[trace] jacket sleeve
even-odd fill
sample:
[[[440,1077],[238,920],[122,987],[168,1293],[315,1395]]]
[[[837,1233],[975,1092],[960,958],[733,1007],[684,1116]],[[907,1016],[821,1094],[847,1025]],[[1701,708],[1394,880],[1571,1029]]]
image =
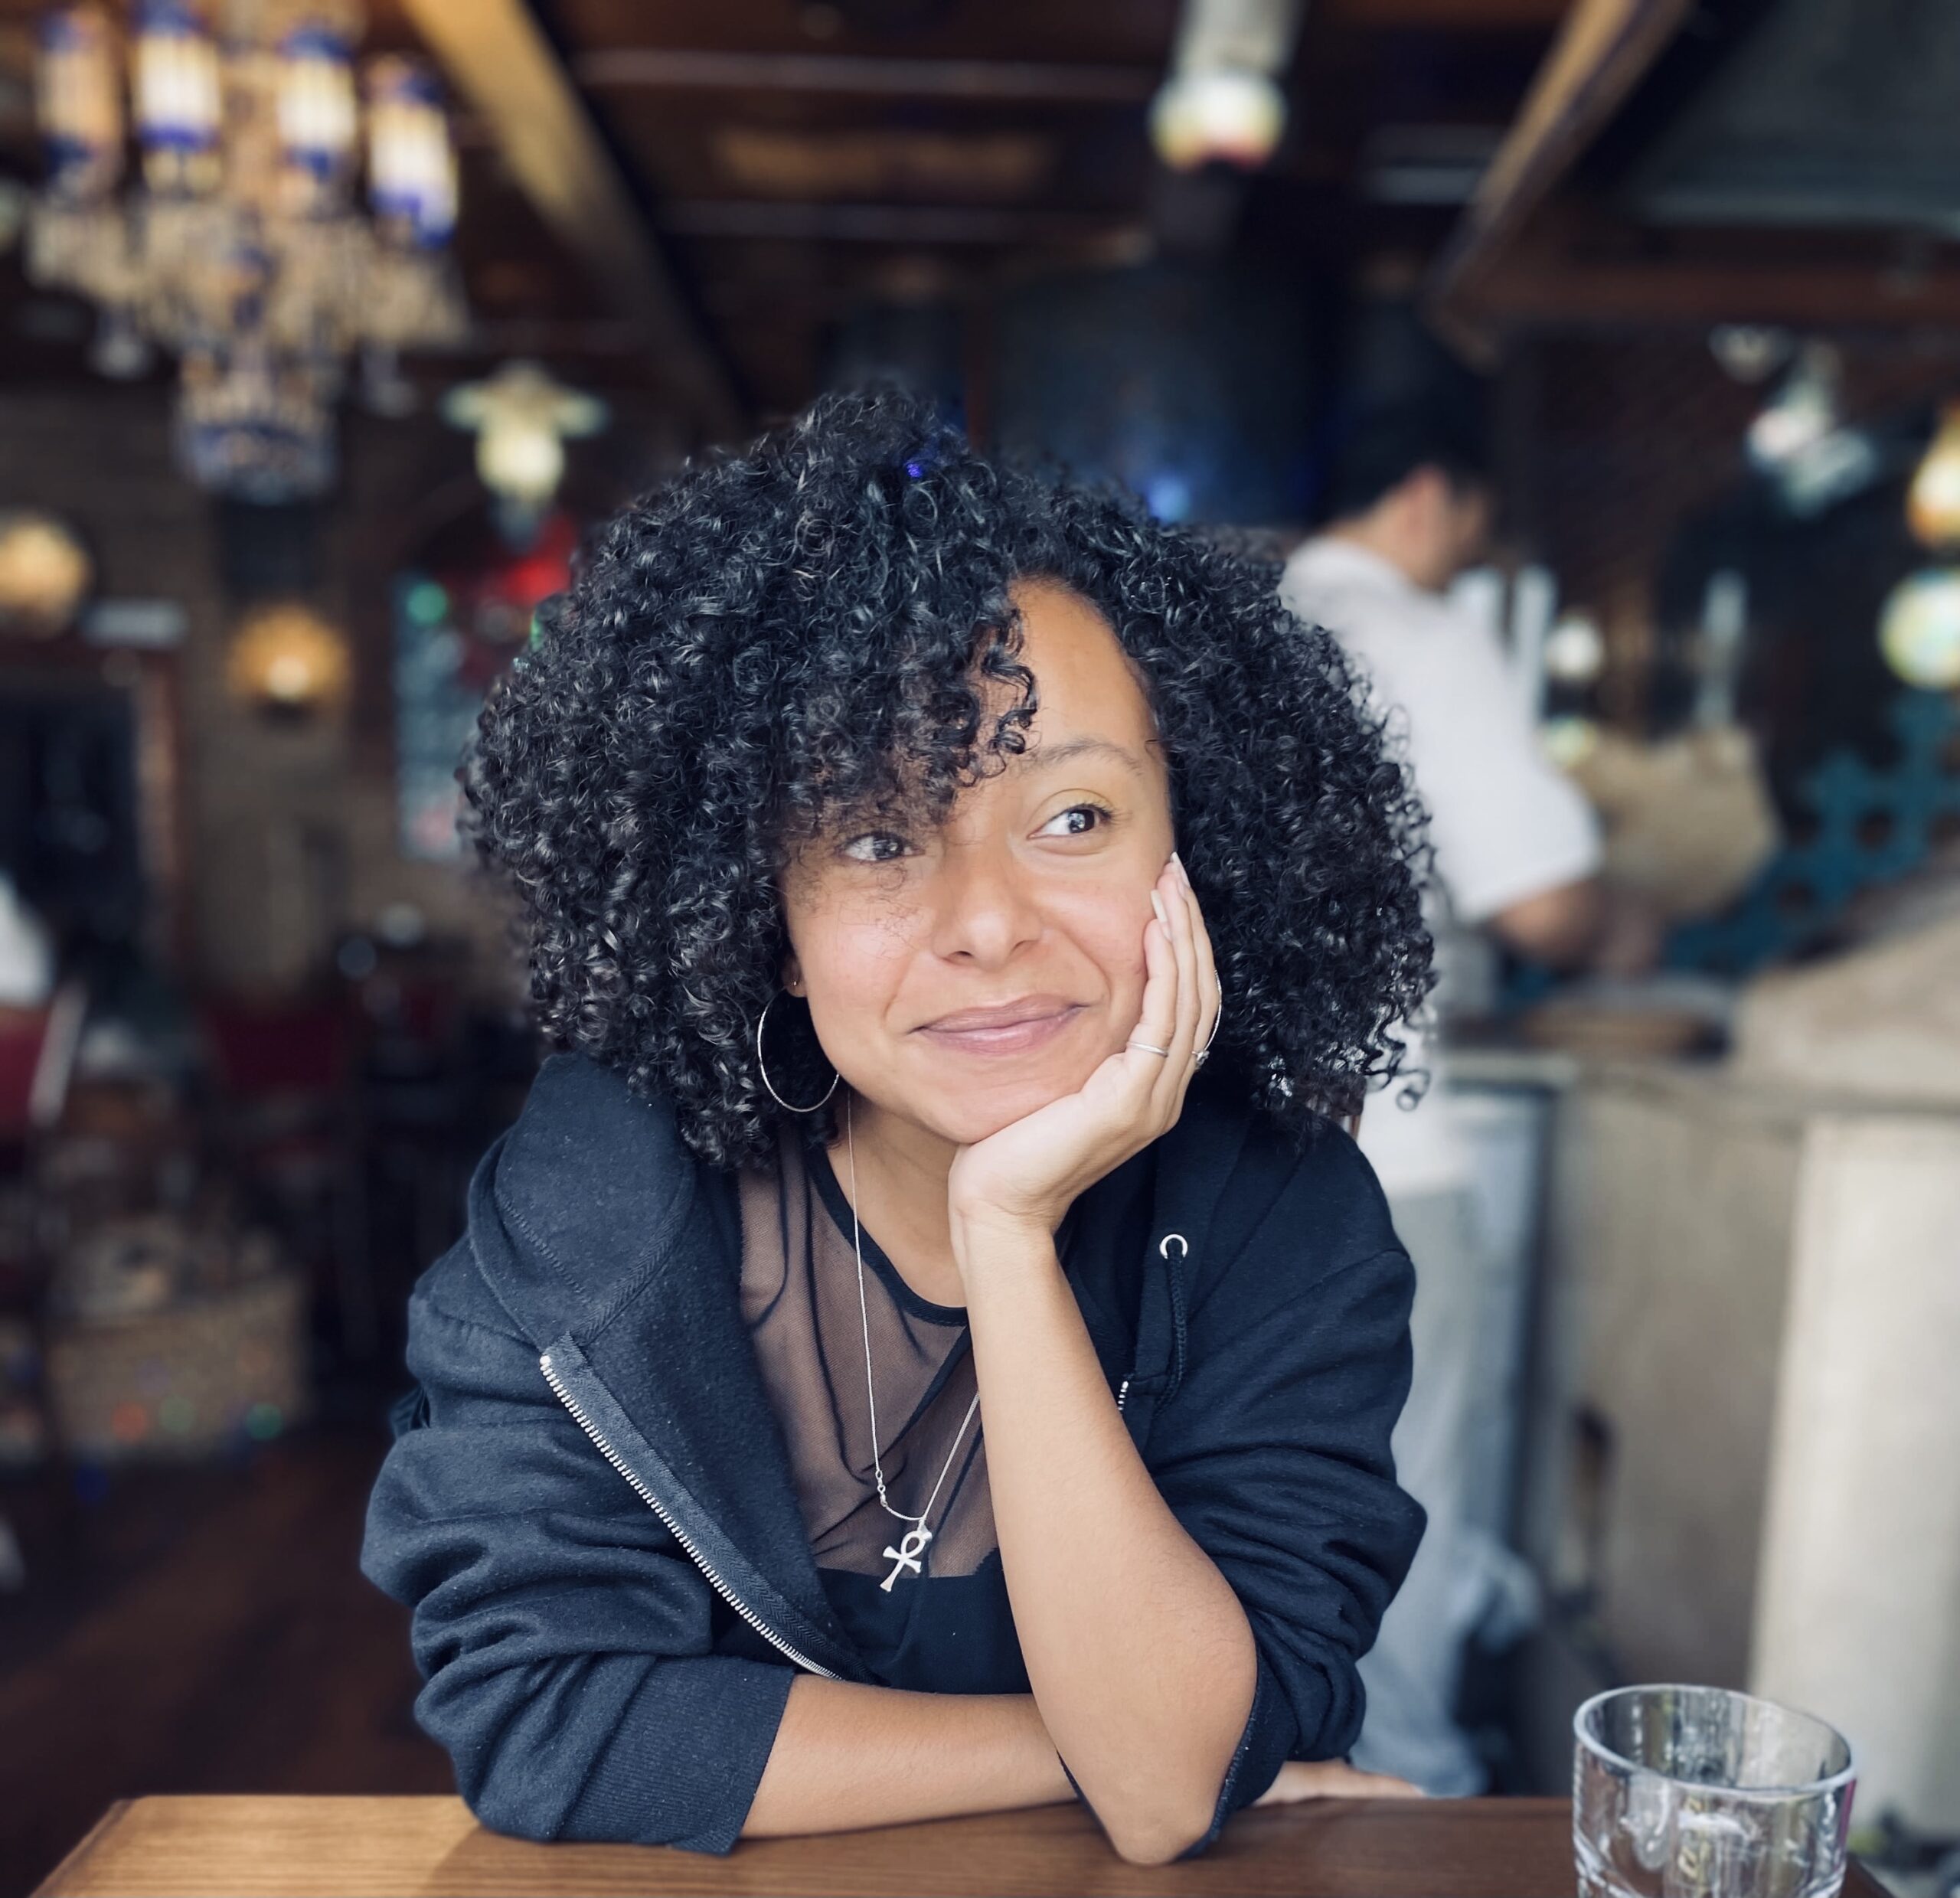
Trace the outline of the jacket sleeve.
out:
[[[606,1461],[553,1396],[528,1341],[443,1310],[420,1290],[410,1302],[408,1361],[426,1402],[403,1410],[369,1504],[361,1566],[369,1579],[410,1608],[412,1648],[424,1684],[415,1704],[417,1722],[451,1754],[459,1793],[485,1826],[527,1838],[658,1843],[725,1854],[737,1839],[782,1719],[794,1670],[710,1651],[711,1589],[655,1515]]]
[[[1388,1246],[1302,1284],[1301,1235],[1315,1230],[1315,1210],[1292,1191],[1281,1194],[1247,1248],[1191,1315],[1187,1374],[1156,1414],[1146,1458],[1165,1501],[1231,1585],[1250,1623],[1257,1652],[1257,1681],[1248,1720],[1223,1782],[1210,1829],[1183,1856],[1204,1851],[1229,1816],[1266,1791],[1285,1759],[1341,1757],[1361,1729],[1364,1694],[1357,1668],[1411,1561],[1425,1521],[1419,1505],[1396,1485],[1389,1438],[1409,1390],[1413,1267],[1390,1233]]]

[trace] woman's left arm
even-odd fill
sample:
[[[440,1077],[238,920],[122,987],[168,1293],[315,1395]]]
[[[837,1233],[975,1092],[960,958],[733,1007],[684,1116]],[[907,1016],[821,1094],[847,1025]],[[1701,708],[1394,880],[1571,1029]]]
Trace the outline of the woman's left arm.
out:
[[[985,1421],[988,1481],[1003,1566],[1020,1644],[1037,1702],[1057,1748],[1122,1857],[1143,1864],[1168,1861],[1204,1835],[1252,1704],[1259,1666],[1251,1628],[1230,1585],[1165,1504],[1115,1405],[1049,1233],[998,1227],[969,1232],[969,1315]]]
[[[1168,1508],[1138,1455],[1110,1395],[1052,1240],[1063,1210],[1082,1191],[1173,1125],[1217,1013],[1219,988],[1209,944],[1181,862],[1174,855],[1151,894],[1155,920],[1143,929],[1146,977],[1139,1021],[1127,1047],[1102,1063],[1083,1088],[962,1151],[949,1181],[953,1250],[964,1285],[986,1434],[989,1485],[1003,1567],[1023,1656],[1042,1716],[1061,1756],[1119,1853],[1137,1863],[1167,1861],[1203,1837],[1253,1704],[1259,1671],[1253,1632],[1231,1586]]]

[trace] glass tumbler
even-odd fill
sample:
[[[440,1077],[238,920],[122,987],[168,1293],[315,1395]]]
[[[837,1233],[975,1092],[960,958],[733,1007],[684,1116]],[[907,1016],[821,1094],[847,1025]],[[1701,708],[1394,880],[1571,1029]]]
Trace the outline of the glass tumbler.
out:
[[[1689,1685],[1643,1685],[1616,1690],[1589,1699],[1575,1714],[1574,1842],[1581,1898],[1834,1898],[1845,1877],[1847,1836],[1854,1779],[1850,1747],[1839,1733],[1818,1719],[1736,1691]]]

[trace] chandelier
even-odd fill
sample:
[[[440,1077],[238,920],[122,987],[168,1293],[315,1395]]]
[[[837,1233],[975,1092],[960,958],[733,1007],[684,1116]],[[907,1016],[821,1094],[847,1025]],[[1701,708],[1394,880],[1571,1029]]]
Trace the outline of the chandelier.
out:
[[[36,283],[81,293],[100,309],[98,365],[129,369],[154,342],[179,358],[177,452],[190,477],[211,490],[263,502],[289,501],[323,492],[336,469],[332,407],[354,357],[377,387],[395,378],[397,351],[460,341],[466,319],[446,250],[456,219],[456,163],[434,77],[420,60],[394,54],[370,60],[357,84],[353,52],[362,24],[357,0],[217,0],[214,13],[195,0],[136,0],[126,45],[108,12],[91,2],[59,7],[42,24],[37,104],[49,173],[32,206],[25,263]],[[141,172],[132,189],[122,189],[132,119]],[[364,128],[358,92],[364,92],[365,209],[355,193]]]

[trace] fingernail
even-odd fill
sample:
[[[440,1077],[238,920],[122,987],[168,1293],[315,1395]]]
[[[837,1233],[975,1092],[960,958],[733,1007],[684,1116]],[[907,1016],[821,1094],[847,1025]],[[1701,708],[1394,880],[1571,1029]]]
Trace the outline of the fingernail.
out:
[[[1188,887],[1189,880],[1187,870],[1183,863],[1180,854],[1174,851],[1171,861],[1175,865],[1180,877]]]
[[[1157,920],[1161,926],[1168,931],[1168,917],[1162,900],[1154,888],[1150,893],[1150,901]]]

